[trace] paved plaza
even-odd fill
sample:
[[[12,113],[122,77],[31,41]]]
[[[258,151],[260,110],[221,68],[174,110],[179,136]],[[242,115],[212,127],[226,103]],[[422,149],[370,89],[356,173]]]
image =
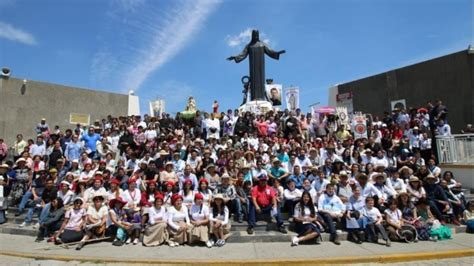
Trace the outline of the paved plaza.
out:
[[[474,256],[474,238],[468,234],[455,234],[453,239],[439,242],[420,242],[411,244],[395,243],[390,248],[380,245],[365,243],[360,246],[344,240],[341,246],[336,246],[329,242],[324,242],[320,245],[301,245],[297,247],[290,247],[290,243],[230,243],[221,248],[191,247],[187,246],[174,248],[166,246],[151,248],[129,245],[116,248],[109,243],[98,243],[89,245],[78,251],[71,249],[66,249],[43,242],[35,244],[32,237],[15,235],[0,234],[0,253],[3,257],[0,261],[1,265],[63,265],[62,260],[69,260],[68,265],[82,265],[89,262],[99,262],[103,259],[110,262],[135,262],[144,263],[163,262],[167,263],[180,262],[219,262],[223,263],[250,262],[261,262],[265,260],[269,263],[288,262],[296,259],[296,262],[302,263],[306,260],[312,260],[313,264],[319,260],[323,262],[328,259],[339,258],[346,258],[379,257],[382,261],[384,256],[397,256],[404,253],[408,257],[423,253],[428,255],[447,251],[452,252],[462,250],[469,250]],[[469,257],[460,257],[448,260],[446,265],[473,265],[473,256]],[[421,257],[422,261],[416,261],[422,265],[437,263],[441,266],[442,260],[430,261],[423,261],[428,258]],[[17,258],[4,255],[37,256],[40,260],[35,260],[31,258]]]

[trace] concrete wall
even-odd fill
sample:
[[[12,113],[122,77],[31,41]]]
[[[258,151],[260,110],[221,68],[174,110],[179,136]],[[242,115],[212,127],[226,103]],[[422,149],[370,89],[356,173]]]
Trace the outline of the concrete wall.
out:
[[[453,173],[453,174],[456,180],[462,184],[463,188],[468,188],[472,190],[474,189],[474,165],[469,165],[449,164],[444,164],[440,165],[440,169],[441,168],[443,172],[448,171],[454,172]]]
[[[380,115],[385,111],[391,111],[390,101],[405,99],[407,107],[415,107],[426,106],[427,101],[441,99],[448,108],[449,113],[448,117],[453,133],[457,133],[468,123],[473,123],[474,83],[474,54],[468,54],[466,50],[423,62],[358,80],[338,85],[338,93],[353,92],[353,98],[354,110]]]
[[[51,130],[55,125],[59,125],[62,130],[75,127],[69,121],[70,113],[89,114],[91,124],[97,119],[105,118],[109,113],[118,116],[126,116],[128,112],[128,95],[83,89],[48,83],[28,80],[25,86],[23,86],[23,79],[11,78],[5,79],[0,78],[0,137],[4,138],[9,146],[14,142],[17,133],[22,133],[25,138],[35,138],[35,128],[42,117],[46,118]]]

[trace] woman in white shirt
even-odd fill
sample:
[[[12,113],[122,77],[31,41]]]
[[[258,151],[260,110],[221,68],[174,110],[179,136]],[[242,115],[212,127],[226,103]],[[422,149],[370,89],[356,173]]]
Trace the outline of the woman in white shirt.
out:
[[[208,187],[208,183],[207,179],[203,178],[202,177],[199,181],[199,186],[198,191],[203,197],[203,204],[204,204],[209,207],[211,203],[212,199],[212,192]]]
[[[191,239],[191,235],[192,225],[191,225],[188,213],[188,208],[183,204],[183,200],[182,196],[178,194],[174,194],[171,199],[173,206],[168,209],[168,220],[167,218],[169,229],[170,239],[168,242],[171,247],[175,247],[185,243],[189,243]]]
[[[183,185],[183,190],[179,191],[179,195],[181,195],[183,199],[183,204],[189,209],[190,209],[193,203],[194,199],[194,195],[195,193],[192,188],[192,180],[190,179],[186,179]]]
[[[397,205],[397,201],[394,199],[392,199],[389,204],[389,208],[384,211],[387,225],[387,228],[390,239],[394,240],[398,240],[399,238],[397,232],[397,230],[401,229],[404,224],[403,225],[402,215],[401,211],[398,209]]]
[[[197,241],[206,243],[207,248],[211,248],[214,244],[209,238],[209,208],[204,202],[204,198],[201,193],[197,193],[194,198],[194,202],[190,209],[190,219],[193,226],[191,233],[192,237],[192,243]]]
[[[163,205],[163,201],[164,197],[161,193],[155,195],[154,203],[152,207],[145,209],[144,216],[148,216],[148,222],[145,228],[143,239],[143,245],[148,247],[153,246],[158,246],[168,241],[169,237],[167,227],[167,214],[166,209]]]
[[[58,192],[57,196],[63,200],[64,207],[65,206],[72,205],[72,200],[74,197],[74,192],[70,190],[70,183],[67,181],[62,181],[60,184],[60,189]]]
[[[230,227],[231,227],[229,219],[229,209],[225,206],[224,199],[222,194],[218,193],[214,197],[210,212],[210,216],[209,218],[211,227],[211,231],[214,235],[217,241],[216,241],[215,245],[219,247],[225,245],[225,240],[229,237],[230,233]]]
[[[131,178],[127,181],[128,183],[128,188],[127,190],[123,192],[123,198],[126,202],[127,200],[127,205],[128,209],[138,211],[139,209],[139,205],[141,198],[141,194],[140,190],[136,187],[136,180],[135,178]]]
[[[317,215],[316,217],[317,210],[308,191],[304,191],[299,202],[295,205],[293,217],[296,223],[296,230],[299,235],[292,238],[292,246],[297,246],[300,241],[307,241],[316,238],[319,243],[320,229],[316,226],[317,220]]]

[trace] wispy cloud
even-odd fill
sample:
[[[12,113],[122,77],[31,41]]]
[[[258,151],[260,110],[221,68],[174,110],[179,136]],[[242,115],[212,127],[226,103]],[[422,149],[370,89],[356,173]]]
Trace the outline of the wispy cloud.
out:
[[[226,38],[226,42],[228,46],[233,47],[240,46],[246,44],[250,41],[253,28],[248,28],[236,35],[228,35]],[[259,36],[262,41],[268,44],[270,44],[270,39],[268,38],[267,37],[265,33],[261,32],[259,32]]]
[[[91,68],[93,77],[91,81],[109,81],[108,84],[113,83],[124,91],[134,90],[135,92],[139,90],[144,82],[156,71],[168,62],[190,43],[192,39],[202,27],[206,20],[219,5],[220,0],[181,0],[173,2],[170,6],[156,6],[154,2],[145,3],[141,1],[122,0],[119,6],[115,5],[109,13],[109,19],[115,22],[110,24],[109,32],[113,32],[114,44],[106,44],[95,54]],[[135,14],[131,14],[129,10],[133,10]],[[115,28],[118,23],[120,29]]]
[[[16,28],[12,25],[4,22],[0,22],[0,38],[4,38],[8,40],[17,42],[22,43],[28,45],[33,45],[37,44],[37,42],[33,35],[21,29],[17,28]]]

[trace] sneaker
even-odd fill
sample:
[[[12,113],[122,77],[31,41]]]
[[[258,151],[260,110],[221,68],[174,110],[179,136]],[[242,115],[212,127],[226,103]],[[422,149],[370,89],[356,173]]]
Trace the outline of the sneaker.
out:
[[[75,249],[78,250],[80,250],[84,247],[85,243],[84,241],[81,241],[76,247]]]
[[[279,232],[284,233],[282,234],[286,234],[289,232],[284,228],[286,227],[282,226],[279,228]]]
[[[298,246],[299,242],[299,240],[297,236],[294,236],[292,239],[292,246]]]
[[[247,233],[250,235],[253,235],[254,233],[254,231],[252,227],[248,227],[247,229]]]
[[[126,240],[125,244],[127,244],[127,245],[131,243],[132,241],[130,237]]]
[[[115,239],[112,244],[112,245],[117,246],[122,246],[123,244],[123,242],[121,240],[117,239]]]
[[[173,241],[169,241],[169,246],[171,247],[175,247],[179,246],[179,244]]]
[[[222,241],[221,239],[221,247],[225,245],[226,243],[227,242],[223,239]]]
[[[209,239],[206,243],[206,245],[209,249],[210,248],[214,245],[214,241],[210,240]]]
[[[340,245],[341,244],[339,238],[338,234],[337,236],[336,234],[333,240],[333,243],[337,245]]]
[[[137,245],[139,243],[139,239],[137,238],[135,238],[133,242],[133,245]]]
[[[386,241],[386,246],[389,247],[391,246],[391,241],[392,240],[388,239]]]
[[[29,226],[31,224],[24,222],[20,224],[19,227],[22,228],[26,226]]]

